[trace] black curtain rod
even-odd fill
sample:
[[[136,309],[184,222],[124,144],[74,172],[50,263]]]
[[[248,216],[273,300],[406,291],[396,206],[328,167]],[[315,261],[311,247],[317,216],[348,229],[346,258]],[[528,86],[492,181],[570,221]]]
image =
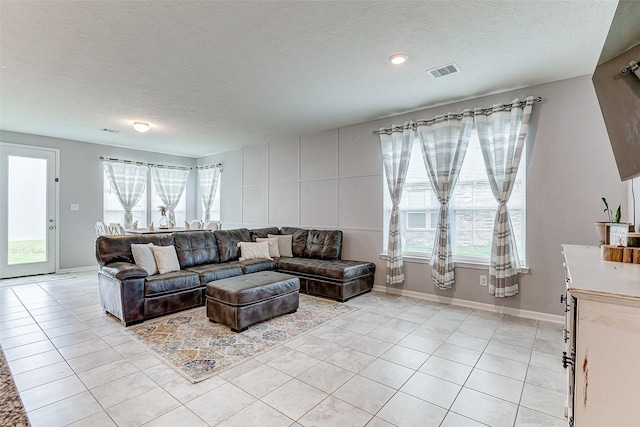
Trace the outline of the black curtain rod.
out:
[[[213,164],[201,166],[196,166],[196,169],[200,170],[205,169],[218,168],[222,169],[222,163],[215,163],[217,164]]]
[[[164,165],[135,161],[118,159],[116,158],[110,158],[101,156],[98,158],[102,161],[109,161],[122,163],[129,164],[134,164],[142,166],[154,167],[170,169],[183,170],[191,170],[191,167],[179,166]]]
[[[461,119],[466,116],[472,116],[476,114],[474,110],[470,109],[468,111],[461,113],[454,113],[444,114],[432,119],[415,121],[411,126],[415,129],[419,125],[427,125],[435,123],[439,118],[446,117],[450,117],[458,119]],[[393,126],[395,127],[378,130],[371,132],[375,135],[383,133],[386,134],[391,134],[394,130],[397,131],[405,129],[405,126]],[[481,114],[487,115],[492,113],[496,107],[487,108],[479,109]],[[508,103],[498,106],[499,110],[508,110],[513,107],[514,103]],[[524,100],[517,103],[517,107],[523,107],[528,102]],[[541,102],[542,98],[538,96],[533,99],[533,102]]]
[[[629,66],[623,67],[620,71],[621,74],[626,74],[632,70],[632,66],[630,64]],[[640,65],[640,59],[636,60],[635,62]]]

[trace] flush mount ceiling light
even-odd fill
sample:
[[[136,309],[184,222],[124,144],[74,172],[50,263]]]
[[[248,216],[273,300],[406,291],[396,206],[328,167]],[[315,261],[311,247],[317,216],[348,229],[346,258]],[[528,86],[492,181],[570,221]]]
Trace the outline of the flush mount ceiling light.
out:
[[[144,133],[148,132],[150,130],[150,126],[148,123],[142,122],[134,122],[133,125],[133,127],[137,132]]]
[[[400,65],[405,63],[408,57],[406,54],[395,54],[389,57],[389,59],[390,63],[394,65]]]

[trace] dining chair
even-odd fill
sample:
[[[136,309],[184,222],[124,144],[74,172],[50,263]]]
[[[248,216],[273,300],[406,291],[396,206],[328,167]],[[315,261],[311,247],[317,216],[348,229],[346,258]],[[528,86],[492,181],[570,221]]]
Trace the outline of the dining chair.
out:
[[[208,221],[205,226],[204,228],[210,230],[216,231],[221,229],[221,225],[219,221]]]
[[[124,235],[124,229],[120,223],[110,223],[108,227],[109,235]]]
[[[103,236],[107,236],[109,235],[109,231],[107,225],[103,222],[96,222],[95,227],[95,229],[97,237]]]

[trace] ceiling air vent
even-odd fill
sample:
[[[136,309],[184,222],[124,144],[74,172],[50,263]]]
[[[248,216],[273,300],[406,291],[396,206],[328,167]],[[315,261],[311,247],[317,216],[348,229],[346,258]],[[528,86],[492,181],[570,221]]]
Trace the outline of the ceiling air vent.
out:
[[[460,72],[460,68],[454,63],[452,63],[447,65],[428,70],[427,71],[432,77],[437,78],[454,73]]]
[[[105,128],[99,130],[102,130],[100,131],[111,133],[119,133],[119,131],[111,129]]]

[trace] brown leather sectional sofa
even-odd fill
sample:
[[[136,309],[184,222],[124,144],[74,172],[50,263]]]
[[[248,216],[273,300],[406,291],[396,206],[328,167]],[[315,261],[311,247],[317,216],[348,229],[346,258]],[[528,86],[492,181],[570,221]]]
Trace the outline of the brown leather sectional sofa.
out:
[[[151,318],[205,304],[205,287],[209,282],[225,278],[267,270],[274,270],[294,275],[300,278],[300,291],[337,300],[341,302],[372,289],[376,264],[369,262],[341,260],[343,232],[339,230],[310,230],[292,227],[252,229],[243,229],[210,231],[204,230],[157,234],[114,236],[100,236],[96,241],[96,257],[99,264],[98,281],[101,303],[104,310],[119,318],[124,326],[128,326]],[[159,246],[175,245],[181,271],[148,276],[147,271],[135,264],[131,250],[132,243],[152,243]],[[239,260],[238,242],[249,242],[269,234],[292,234],[292,247],[293,257],[282,257],[271,260],[265,259]]]

